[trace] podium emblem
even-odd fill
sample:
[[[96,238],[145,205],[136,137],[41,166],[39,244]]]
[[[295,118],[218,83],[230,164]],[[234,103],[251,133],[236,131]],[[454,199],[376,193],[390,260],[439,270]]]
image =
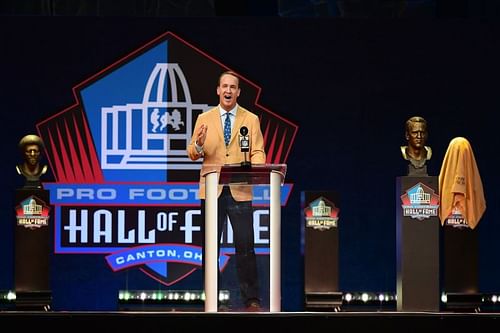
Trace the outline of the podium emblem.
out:
[[[50,208],[44,201],[33,195],[27,198],[20,203],[16,208],[16,214],[17,226],[22,226],[31,229],[35,229],[48,226]]]
[[[439,196],[433,189],[426,185],[420,182],[415,185],[404,192],[406,193],[401,196],[403,216],[408,216],[415,219],[422,220],[427,219],[432,216],[438,216],[439,200]]]
[[[332,228],[336,228],[338,220],[339,208],[336,207],[334,203],[323,197],[319,197],[319,198],[313,201],[305,210],[306,227],[307,227],[319,230],[328,230]]]

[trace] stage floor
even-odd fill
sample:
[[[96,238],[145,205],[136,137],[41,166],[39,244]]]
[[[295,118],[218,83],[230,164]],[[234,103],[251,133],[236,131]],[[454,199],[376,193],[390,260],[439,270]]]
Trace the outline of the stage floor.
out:
[[[107,328],[114,330],[137,330],[141,332],[157,332],[161,330],[167,331],[171,328],[176,328],[175,332],[184,331],[206,330],[227,328],[249,331],[265,330],[271,328],[278,331],[291,331],[295,332],[297,328],[312,330],[323,329],[336,329],[357,330],[365,332],[373,331],[394,332],[412,332],[424,329],[433,330],[450,330],[475,329],[479,327],[488,327],[493,328],[499,323],[500,313],[467,313],[445,312],[392,312],[388,311],[380,312],[277,312],[273,313],[265,312],[219,312],[215,313],[170,311],[166,312],[123,311],[117,312],[75,312],[53,311],[0,311],[0,325],[14,325],[16,330],[39,328],[44,328],[71,330],[89,329],[100,330]]]

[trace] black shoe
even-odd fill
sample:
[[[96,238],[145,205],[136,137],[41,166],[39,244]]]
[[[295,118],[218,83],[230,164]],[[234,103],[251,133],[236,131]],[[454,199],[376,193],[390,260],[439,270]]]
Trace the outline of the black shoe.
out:
[[[218,308],[218,312],[230,312],[231,310],[229,306],[225,305],[219,305]]]
[[[260,303],[258,300],[251,300],[246,303],[246,311],[249,312],[261,312],[262,310]]]

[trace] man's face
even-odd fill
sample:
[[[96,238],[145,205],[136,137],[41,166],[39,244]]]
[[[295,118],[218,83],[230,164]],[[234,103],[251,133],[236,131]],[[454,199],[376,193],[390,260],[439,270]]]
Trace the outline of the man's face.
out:
[[[217,88],[217,95],[219,95],[219,101],[221,106],[224,110],[229,111],[235,106],[237,102],[237,98],[238,98],[240,94],[240,90],[238,80],[234,75],[226,74],[221,77],[219,86]]]
[[[418,122],[413,122],[415,123],[411,123],[409,132],[407,134],[407,141],[408,139],[410,147],[420,148],[424,147],[427,139],[427,133],[426,126],[424,123]]]
[[[24,152],[25,156],[25,159],[29,165],[36,165],[38,162],[40,154],[40,151],[38,145],[34,144],[30,144],[32,145],[26,145]]]

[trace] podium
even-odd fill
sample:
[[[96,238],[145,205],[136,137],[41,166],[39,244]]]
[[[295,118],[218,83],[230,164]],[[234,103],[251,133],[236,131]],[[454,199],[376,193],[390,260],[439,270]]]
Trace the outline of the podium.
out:
[[[406,176],[396,178],[396,210],[397,268],[397,311],[439,311],[440,305],[440,225],[438,217],[439,198],[437,176]]]
[[[49,191],[41,189],[23,188],[15,191],[16,212],[15,241],[14,255],[15,257],[15,268],[14,277],[16,296],[16,308],[21,309],[49,309],[51,303],[50,270],[51,236],[52,224],[48,214],[50,210],[49,203]]]
[[[218,225],[217,220],[218,200],[218,185],[236,185],[241,186],[270,185],[270,312],[281,312],[281,273],[280,269],[281,261],[281,209],[280,205],[281,189],[286,173],[286,164],[266,164],[247,166],[243,166],[239,164],[231,164],[229,165],[213,165],[205,167],[205,171],[202,175],[205,179],[205,256],[205,279],[204,283],[205,289],[205,312],[217,312],[218,308],[218,241]]]

